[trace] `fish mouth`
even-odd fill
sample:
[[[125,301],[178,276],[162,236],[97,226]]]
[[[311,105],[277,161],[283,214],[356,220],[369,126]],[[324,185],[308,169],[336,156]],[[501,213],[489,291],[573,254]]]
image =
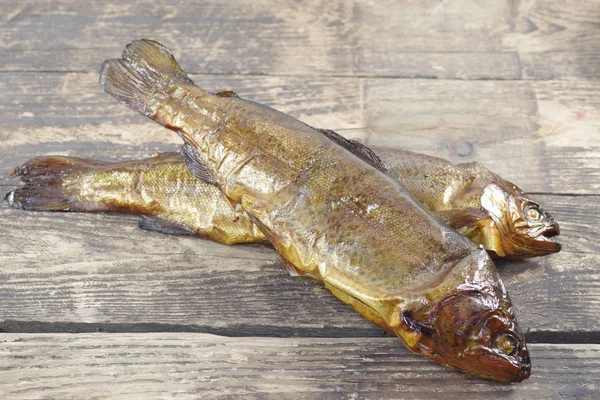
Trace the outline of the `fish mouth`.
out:
[[[560,233],[558,225],[556,223],[534,232],[515,232],[511,241],[505,241],[512,246],[506,252],[505,258],[514,258],[519,259],[549,255],[555,253],[560,252],[562,248],[561,244],[557,242],[557,237]]]
[[[520,360],[514,360],[510,361],[499,355],[487,353],[488,354],[483,354],[478,358],[481,365],[486,366],[492,372],[488,375],[484,374],[479,374],[482,377],[505,383],[520,382],[530,377],[531,373],[531,362],[527,348],[523,348],[520,355]]]
[[[541,256],[548,255],[555,253],[560,252],[562,248],[561,244],[557,242],[555,237],[556,235],[548,237],[541,235],[540,236],[533,238],[533,243],[530,243],[528,246],[530,250],[528,256],[531,257]]]
[[[547,239],[553,240],[554,237],[559,235],[560,234],[560,230],[558,226],[558,224],[554,224],[554,225],[548,228],[544,231],[542,232],[542,236]]]
[[[534,239],[542,242],[553,243],[551,244],[560,245],[556,242],[556,238],[560,233],[560,229],[557,223],[555,221],[552,225],[548,226],[542,231],[537,234]]]

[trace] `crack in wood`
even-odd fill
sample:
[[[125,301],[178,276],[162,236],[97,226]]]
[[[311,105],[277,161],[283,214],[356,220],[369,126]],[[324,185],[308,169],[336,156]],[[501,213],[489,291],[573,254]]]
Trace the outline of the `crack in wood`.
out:
[[[359,328],[317,327],[313,328],[305,327],[287,327],[267,325],[252,325],[248,324],[230,325],[226,327],[216,327],[200,325],[146,323],[96,323],[54,322],[5,320],[0,323],[0,333],[91,333],[95,332],[110,333],[151,333],[168,332],[205,333],[228,337],[257,337],[280,338],[292,337],[299,338],[367,338],[393,336],[382,330],[367,328]],[[600,331],[530,331],[525,334],[528,343],[562,344],[600,344]]]

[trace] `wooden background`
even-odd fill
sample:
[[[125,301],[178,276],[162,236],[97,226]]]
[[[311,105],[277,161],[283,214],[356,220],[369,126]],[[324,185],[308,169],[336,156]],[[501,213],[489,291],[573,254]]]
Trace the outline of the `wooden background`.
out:
[[[511,294],[531,348],[532,378],[520,384],[503,385],[473,378],[408,353],[397,339],[386,335],[313,281],[288,277],[271,248],[261,245],[226,246],[195,238],[169,236],[138,230],[135,218],[116,215],[24,212],[0,205],[0,398],[343,398],[461,398],[596,398],[600,385],[600,227],[600,0],[565,0],[406,0],[301,0],[154,1],[108,2],[0,0],[0,187],[4,193],[19,184],[7,172],[34,156],[57,154],[112,160],[146,157],[158,150],[174,150],[180,141],[174,134],[114,102],[98,85],[98,68],[106,58],[118,57],[126,44],[136,38],[153,38],[169,47],[198,84],[212,91],[233,90],[243,96],[272,106],[317,127],[327,127],[367,143],[405,148],[460,161],[478,160],[532,194],[561,223],[563,252],[545,258],[497,264]]]

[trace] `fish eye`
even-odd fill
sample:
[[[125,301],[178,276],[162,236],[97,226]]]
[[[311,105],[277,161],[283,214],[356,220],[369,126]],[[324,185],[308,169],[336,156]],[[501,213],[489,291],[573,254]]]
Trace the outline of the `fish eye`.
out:
[[[517,340],[512,335],[508,334],[500,335],[496,341],[496,348],[502,353],[506,355],[514,355],[517,350]]]
[[[530,205],[525,208],[525,215],[528,220],[532,222],[537,222],[541,220],[542,216],[542,214],[538,206],[534,205]]]

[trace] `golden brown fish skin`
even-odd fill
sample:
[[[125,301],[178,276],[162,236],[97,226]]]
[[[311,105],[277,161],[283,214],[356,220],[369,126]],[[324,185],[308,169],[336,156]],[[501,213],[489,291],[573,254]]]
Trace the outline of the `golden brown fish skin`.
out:
[[[13,174],[21,177],[26,185],[7,194],[6,198],[12,207],[31,210],[75,211],[101,211],[140,214],[151,217],[141,219],[141,226],[146,229],[158,230],[169,233],[187,233],[209,238],[220,243],[231,244],[266,241],[265,237],[251,220],[242,211],[238,212],[214,185],[202,184],[188,171],[178,153],[164,153],[148,159],[123,162],[90,161],[72,157],[53,156],[36,158],[15,169]]]
[[[494,257],[523,258],[546,255],[560,250],[560,245],[548,237],[559,234],[558,225],[550,215],[513,184],[499,177],[479,163],[452,164],[444,159],[398,149],[372,147],[390,175],[398,181],[413,197],[452,227],[471,239],[475,244],[482,244]],[[142,160],[121,164],[127,170],[138,168],[160,168],[169,172],[149,175],[158,179],[150,185],[160,185],[165,181],[165,188],[173,187],[179,181],[186,183],[181,188],[186,189],[195,182],[205,194],[197,210],[207,209],[213,216],[212,220],[197,218],[194,212],[187,212],[184,226],[191,227],[202,236],[211,231],[219,231],[218,241],[225,244],[238,243],[245,237],[249,242],[267,240],[245,213],[239,213],[238,217],[244,219],[243,223],[232,220],[230,204],[215,187],[201,187],[209,184],[195,179],[187,170],[179,153],[162,153],[160,165],[156,160]],[[120,211],[150,215],[156,214],[148,206],[149,192],[139,196],[134,195],[138,190],[136,181],[130,180],[131,185],[124,191],[114,191],[109,185],[107,194],[102,194],[104,189],[96,184],[94,202],[105,207],[93,206],[81,198],[82,211],[92,206],[91,211]],[[164,200],[175,201],[175,194],[168,198],[158,190],[151,200],[161,205]],[[177,226],[182,217],[171,210],[177,218],[173,220],[168,213],[162,213],[160,217]],[[181,196],[198,195],[187,190],[182,191]],[[103,170],[99,169],[96,179],[103,180]],[[217,217],[219,206],[224,210],[222,218]],[[120,168],[117,163],[109,169],[116,172]],[[241,227],[249,228],[245,235],[240,234]],[[125,206],[121,207],[120,200],[129,199]],[[101,201],[103,196],[107,196],[109,201]],[[183,205],[190,206],[182,197]],[[218,226],[209,226],[213,220]],[[170,162],[171,168],[164,164]]]
[[[547,255],[560,251],[561,246],[551,238],[559,234],[560,230],[553,217],[515,185],[492,172],[479,162],[453,164],[446,160],[439,158],[397,149],[374,147],[371,149],[378,155],[390,174],[397,179],[415,198],[432,211],[439,214],[446,223],[478,244],[482,245],[495,256],[511,258],[526,258]]]
[[[238,98],[230,93],[222,96],[211,94],[193,85],[166,49],[156,42],[141,40],[128,45],[121,59],[105,61],[101,71],[101,83],[106,91],[131,108],[178,132],[195,153],[188,165],[196,176],[210,177],[229,199],[239,204],[252,216],[286,263],[300,273],[321,281],[336,295],[374,322],[396,333],[411,350],[476,375],[505,382],[518,381],[528,377],[530,369],[528,353],[515,319],[506,291],[487,253],[447,226],[440,223],[388,175],[376,169],[312,128],[286,115],[265,106]],[[452,340],[462,326],[487,327],[492,320],[500,322],[484,331],[490,334]],[[459,314],[448,311],[458,297],[472,299],[458,304]],[[475,316],[479,319],[465,321],[463,316]],[[511,351],[505,352],[507,342]]]

